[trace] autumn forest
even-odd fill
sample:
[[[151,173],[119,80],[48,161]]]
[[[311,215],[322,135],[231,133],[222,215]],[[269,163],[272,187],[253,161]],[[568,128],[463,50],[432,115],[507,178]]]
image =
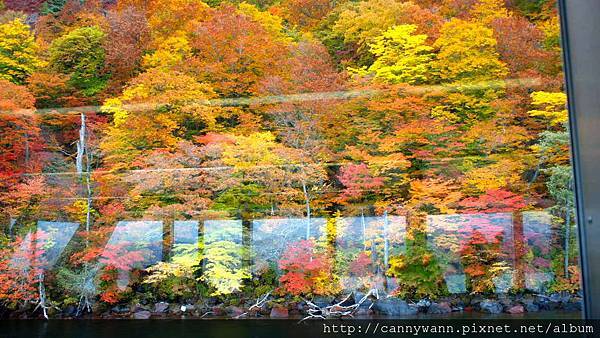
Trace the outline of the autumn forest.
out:
[[[547,0],[0,0],[0,318],[209,318],[389,316],[482,312],[487,314],[582,310],[566,104],[556,3]]]

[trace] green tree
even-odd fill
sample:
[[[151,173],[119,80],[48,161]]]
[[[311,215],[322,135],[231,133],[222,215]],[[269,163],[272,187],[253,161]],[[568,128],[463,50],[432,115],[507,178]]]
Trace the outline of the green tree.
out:
[[[424,297],[435,298],[446,293],[446,288],[444,284],[442,265],[439,258],[428,244],[426,231],[419,227],[415,227],[408,230],[406,241],[406,248],[405,252],[395,256],[390,257],[389,268],[385,273],[389,276],[396,277],[398,284],[395,294],[403,298],[419,299]],[[417,218],[423,218],[420,214]]]
[[[46,15],[51,14],[55,14],[60,12],[66,4],[67,0],[48,0],[43,3],[43,4],[40,10],[40,13]]]
[[[539,134],[538,142],[530,148],[535,151],[539,159],[538,171],[547,176],[545,184],[549,195],[555,203],[549,210],[559,219],[563,229],[561,237],[562,247],[554,259],[563,260],[554,266],[557,277],[553,287],[558,290],[562,287],[577,287],[576,283],[570,282],[571,273],[570,269],[573,259],[577,256],[576,239],[572,234],[575,226],[574,193],[573,189],[574,185],[572,169],[570,164],[569,151],[570,142],[568,124],[567,96],[560,92],[545,92],[541,91],[531,93],[532,100],[531,104],[535,109],[528,111],[529,115],[542,121],[547,129]]]
[[[28,76],[33,72],[36,67],[40,65],[40,60],[36,57],[37,47],[34,40],[34,37],[28,26],[19,18],[15,18],[14,20],[0,25],[0,78],[5,79],[18,84],[23,84]]]
[[[81,90],[87,96],[92,96],[103,90],[106,84],[107,77],[103,72],[105,61],[105,51],[103,47],[105,36],[104,32],[97,26],[91,27],[84,27],[76,29],[60,37],[53,41],[50,47],[50,65],[57,71],[66,74],[70,74],[70,81],[73,86]]]

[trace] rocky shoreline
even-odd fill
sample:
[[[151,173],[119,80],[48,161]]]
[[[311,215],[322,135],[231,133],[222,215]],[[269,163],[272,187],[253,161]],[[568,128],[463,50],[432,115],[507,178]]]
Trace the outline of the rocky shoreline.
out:
[[[566,312],[582,311],[582,299],[580,294],[556,293],[548,295],[527,294],[523,295],[505,295],[494,297],[487,297],[476,295],[455,295],[438,299],[434,301],[426,299],[416,301],[408,301],[393,297],[370,298],[358,306],[354,318],[376,318],[397,317],[408,318],[412,316],[465,314],[504,315],[518,315],[529,313],[561,311]],[[284,318],[305,318],[308,314],[309,306],[306,301],[296,301],[288,299],[271,299],[266,301],[259,307],[253,306],[254,302],[248,301],[243,304],[233,305],[218,303],[214,297],[193,302],[171,303],[162,301],[154,303],[143,302],[131,304],[120,304],[108,309],[94,306],[92,312],[78,314],[77,306],[67,306],[62,309],[54,308],[48,310],[49,319],[211,319]],[[357,303],[366,294],[354,291],[351,296],[343,298],[325,297],[315,297],[310,302],[319,307],[336,306],[350,306]],[[42,319],[43,315],[22,309],[5,314],[1,317],[11,319]]]

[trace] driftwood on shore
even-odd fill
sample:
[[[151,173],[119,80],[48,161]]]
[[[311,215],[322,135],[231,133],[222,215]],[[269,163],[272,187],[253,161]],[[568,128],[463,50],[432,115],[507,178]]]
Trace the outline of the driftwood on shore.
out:
[[[365,301],[370,297],[374,297],[375,299],[379,299],[379,293],[377,289],[371,289],[357,302],[351,305],[344,305],[353,294],[351,293],[339,302],[335,304],[324,307],[319,306],[310,301],[304,300],[309,307],[307,311],[308,316],[304,317],[300,322],[310,319],[325,319],[330,318],[353,317],[356,312]],[[371,308],[374,303],[373,303],[368,307]]]
[[[236,319],[239,319],[244,317],[248,315],[248,313],[254,310],[259,310],[264,306],[272,292],[273,291],[269,291],[269,292],[262,296],[257,299],[255,304],[254,304],[247,309],[249,310],[232,318]]]

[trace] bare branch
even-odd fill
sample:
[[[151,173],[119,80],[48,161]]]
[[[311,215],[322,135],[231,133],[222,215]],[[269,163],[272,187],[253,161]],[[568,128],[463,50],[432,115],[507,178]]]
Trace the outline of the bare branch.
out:
[[[309,300],[303,299],[309,307],[307,311],[308,316],[307,316],[298,322],[302,322],[308,319],[325,319],[330,318],[353,317],[356,312],[360,307],[369,297],[373,297],[379,300],[379,294],[377,289],[371,289],[368,293],[363,296],[357,303],[345,306],[343,305],[352,295],[352,293],[339,302],[335,304],[324,307],[320,307]],[[373,305],[372,303],[369,308]]]
[[[255,309],[262,309],[268,298],[271,295],[272,291],[269,291],[269,292],[262,296],[257,299],[256,303],[249,307],[247,311],[237,316],[233,317],[234,319],[238,319],[247,316],[249,312]]]

